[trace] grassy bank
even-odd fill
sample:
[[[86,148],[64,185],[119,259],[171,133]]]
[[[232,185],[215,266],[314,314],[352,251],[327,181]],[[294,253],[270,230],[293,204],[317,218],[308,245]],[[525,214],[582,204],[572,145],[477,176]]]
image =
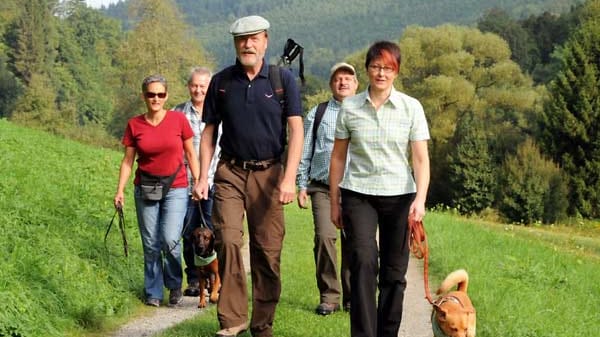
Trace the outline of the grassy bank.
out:
[[[121,155],[117,152],[93,148],[21,127],[0,120],[0,217],[0,276],[0,302],[3,308],[0,312],[0,336],[76,336],[105,329],[115,321],[129,313],[138,302],[137,298],[142,280],[140,269],[142,265],[140,245],[131,202],[125,213],[132,256],[124,259],[117,228],[110,234],[107,251],[103,242],[104,232],[114,211],[111,200],[115,190],[118,165]]]
[[[0,304],[0,336],[77,336],[104,335],[118,323],[143,309],[139,299],[142,286],[142,255],[131,195],[127,197],[125,216],[131,256],[124,258],[117,228],[109,235],[108,250],[103,243],[104,232],[113,213],[112,202],[121,153],[89,147],[10,124],[0,119],[0,223]],[[598,225],[544,228],[506,226],[463,219],[447,213],[429,213],[425,221],[431,249],[431,289],[435,289],[441,278],[454,269],[466,268],[471,276],[470,294],[478,312],[478,337],[555,336],[559,337],[596,336],[600,328],[600,313],[596,310],[600,305],[600,229]],[[349,321],[347,313],[339,312],[327,317],[316,316],[313,311],[318,301],[312,256],[313,233],[310,212],[291,205],[286,210],[288,225],[282,261],[283,291],[275,322],[275,334],[281,337],[320,336],[349,336]],[[162,336],[212,336],[218,328],[214,306],[210,306],[205,315],[165,332]]]

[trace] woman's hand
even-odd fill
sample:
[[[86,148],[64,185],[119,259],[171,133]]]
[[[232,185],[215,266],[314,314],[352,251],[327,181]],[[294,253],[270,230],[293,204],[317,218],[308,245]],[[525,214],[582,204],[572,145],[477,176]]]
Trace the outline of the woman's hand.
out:
[[[331,209],[330,213],[331,211],[330,219],[333,224],[339,229],[343,229],[344,225],[342,219],[342,211],[341,206],[339,202],[332,202],[330,207]]]
[[[114,198],[114,205],[115,209],[122,209],[124,205],[124,196],[122,192],[117,192],[117,193]]]

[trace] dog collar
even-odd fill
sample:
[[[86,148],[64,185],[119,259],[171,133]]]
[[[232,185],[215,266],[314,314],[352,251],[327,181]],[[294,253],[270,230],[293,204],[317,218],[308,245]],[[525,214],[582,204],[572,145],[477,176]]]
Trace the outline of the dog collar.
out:
[[[209,256],[205,257],[201,257],[197,255],[194,255],[194,265],[199,267],[201,266],[205,266],[211,263],[215,260],[217,256],[216,251],[213,250],[213,251]]]

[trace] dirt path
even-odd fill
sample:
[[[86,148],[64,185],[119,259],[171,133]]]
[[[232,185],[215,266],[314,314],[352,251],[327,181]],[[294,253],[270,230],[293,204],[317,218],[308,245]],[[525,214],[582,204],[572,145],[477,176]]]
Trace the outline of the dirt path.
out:
[[[404,314],[398,337],[433,337],[429,318],[431,311],[430,306],[424,298],[422,266],[422,261],[411,257],[408,270],[407,277],[408,283],[405,296],[404,305]],[[198,297],[184,297],[183,303],[179,306],[175,308],[162,307],[152,310],[151,314],[140,317],[129,322],[112,335],[112,337],[146,337],[151,336],[163,330],[178,324],[183,321],[204,313],[204,310],[197,309]],[[247,270],[249,267],[247,245],[244,246],[244,262]]]
[[[423,260],[417,260],[411,256],[407,273],[407,287],[405,294],[402,323],[399,330],[398,337],[432,337],[433,335],[430,321],[431,307],[425,298],[423,275]]]

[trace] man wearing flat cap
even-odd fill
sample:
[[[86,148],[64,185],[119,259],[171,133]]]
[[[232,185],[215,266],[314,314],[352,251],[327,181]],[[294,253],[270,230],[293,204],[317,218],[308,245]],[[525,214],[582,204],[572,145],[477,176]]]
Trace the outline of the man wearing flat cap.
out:
[[[333,96],[328,101],[315,106],[308,112],[304,121],[304,140],[303,151],[297,175],[298,197],[298,206],[306,209],[309,195],[311,199],[314,227],[314,245],[313,250],[316,269],[316,279],[320,297],[320,303],[315,310],[318,315],[328,315],[340,309],[340,299],[343,305],[344,310],[350,311],[350,283],[349,254],[345,236],[341,235],[341,278],[337,277],[338,270],[336,242],[338,234],[338,230],[330,219],[329,176],[329,166],[333,146],[337,116],[343,100],[347,97],[355,95],[358,85],[355,68],[347,63],[341,62],[336,64],[331,68],[329,85]]]
[[[216,337],[236,336],[248,329],[248,297],[241,248],[243,244],[243,218],[247,216],[252,278],[252,318],[249,325],[253,337],[272,337],[275,311],[281,293],[280,258],[285,229],[284,224],[283,205],[293,202],[295,198],[295,178],[302,150],[303,140],[302,110],[300,92],[293,75],[288,69],[280,68],[281,81],[284,92],[284,100],[280,101],[269,79],[269,66],[264,60],[267,47],[269,22],[260,16],[249,16],[238,19],[230,26],[237,57],[235,65],[226,68],[212,78],[205,101],[203,117],[206,126],[202,133],[200,150],[201,162],[200,180],[195,192],[197,197],[205,199],[208,195],[208,171],[215,147],[211,140],[219,125],[223,127],[220,141],[221,153],[214,179],[215,191],[212,218],[215,229],[219,268],[222,285],[217,308],[221,330],[217,332]],[[286,163],[281,163],[286,144],[286,138],[288,142]]]

